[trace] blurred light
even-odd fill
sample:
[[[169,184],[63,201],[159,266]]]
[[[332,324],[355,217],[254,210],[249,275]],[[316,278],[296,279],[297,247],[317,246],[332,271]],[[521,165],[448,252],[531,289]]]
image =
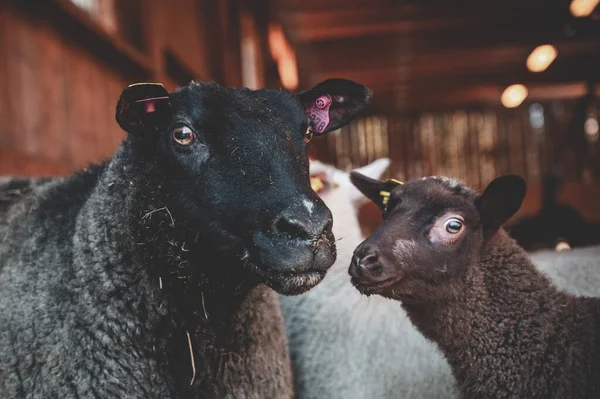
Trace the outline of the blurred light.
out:
[[[513,108],[517,107],[524,101],[528,94],[527,88],[523,85],[519,84],[515,84],[508,87],[503,92],[501,97],[501,101],[504,106],[508,108]]]
[[[95,12],[98,8],[98,1],[96,0],[71,0],[72,3],[89,13],[91,13]]]
[[[570,10],[573,16],[578,17],[585,17],[591,14],[594,10],[600,1],[600,0],[573,0],[570,6]]]
[[[559,252],[566,251],[567,251],[571,249],[570,245],[565,241],[559,241],[554,249]]]
[[[557,57],[557,51],[555,47],[551,45],[542,45],[535,48],[529,56],[526,63],[528,69],[532,72],[541,72],[547,69],[550,65]]]
[[[529,121],[532,128],[537,129],[541,129],[544,125],[545,121],[544,116],[544,110],[542,105],[538,103],[533,103],[529,108]]]
[[[295,90],[298,86],[298,74],[295,53],[287,41],[280,25],[275,25],[271,24],[269,27],[269,45],[272,58],[277,62],[279,75],[283,86],[290,90]]]
[[[599,133],[599,126],[598,121],[595,117],[591,117],[586,120],[584,125],[584,129],[588,142],[593,143],[597,142],[599,138],[600,134]]]

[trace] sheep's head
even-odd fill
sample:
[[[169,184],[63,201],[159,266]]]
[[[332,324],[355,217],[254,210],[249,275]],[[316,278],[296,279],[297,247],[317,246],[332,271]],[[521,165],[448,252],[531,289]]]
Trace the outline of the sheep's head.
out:
[[[320,135],[339,128],[349,122],[369,102],[370,92],[364,86],[345,80],[331,79],[297,95],[284,91],[225,88],[215,84],[193,83],[169,94],[161,85],[150,84],[133,85],[124,90],[117,106],[117,122],[129,133],[130,141],[146,151],[155,153],[154,158],[165,179],[162,188],[168,205],[190,228],[198,230],[200,241],[212,251],[211,259],[236,259],[241,269],[283,294],[299,294],[319,283],[335,259],[335,245],[330,211],[311,188],[306,147],[313,135]]]
[[[406,301],[428,301],[443,298],[459,289],[469,267],[476,264],[484,246],[500,228],[519,208],[525,194],[525,182],[518,176],[506,176],[495,179],[480,196],[458,180],[439,177],[431,177],[399,184],[374,180],[353,172],[351,179],[358,189],[382,208],[384,220],[374,233],[356,248],[349,271],[354,285],[365,295],[377,294],[394,299]]]

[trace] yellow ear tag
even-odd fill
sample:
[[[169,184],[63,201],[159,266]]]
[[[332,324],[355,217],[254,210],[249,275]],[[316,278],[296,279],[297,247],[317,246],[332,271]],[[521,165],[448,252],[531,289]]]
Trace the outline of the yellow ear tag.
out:
[[[380,191],[380,195],[382,196],[382,204],[385,205],[389,202],[389,198],[391,194],[391,191]],[[392,184],[395,188],[395,186],[404,184],[404,183],[395,179],[388,179],[385,183]]]
[[[318,192],[324,188],[324,185],[322,181],[319,177],[310,177],[310,181],[311,187],[313,190],[313,191]]]
[[[390,195],[390,192],[384,191],[380,191],[380,195],[382,196],[382,204],[385,205],[388,203]]]

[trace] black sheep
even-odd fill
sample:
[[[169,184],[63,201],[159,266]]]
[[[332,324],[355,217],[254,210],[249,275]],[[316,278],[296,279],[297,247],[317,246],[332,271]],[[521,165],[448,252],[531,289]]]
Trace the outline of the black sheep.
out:
[[[371,92],[355,83],[335,78],[297,95],[281,91],[224,88],[215,84],[193,83],[170,94],[159,84],[137,84],[124,89],[117,106],[116,120],[129,134],[109,161],[67,177],[34,182],[5,180],[0,221],[0,397],[69,398],[81,397],[148,398],[183,397],[214,398],[292,398],[291,370],[283,326],[276,296],[265,284],[283,294],[299,294],[319,283],[336,258],[330,212],[310,187],[306,143],[313,134],[322,134],[344,125],[367,104]],[[9,195],[12,187],[25,195]]]
[[[480,196],[459,181],[443,178],[428,178],[397,185],[392,182],[379,182],[354,173],[352,180],[363,193],[380,205],[384,212],[384,220],[377,230],[357,248],[349,271],[354,285],[365,295],[377,294],[401,301],[410,319],[425,337],[435,342],[448,359],[460,390],[465,398],[600,398],[600,298],[576,297],[558,290],[545,275],[536,269],[523,249],[500,228],[518,210],[525,194],[525,183],[520,177],[508,176],[495,179]]]

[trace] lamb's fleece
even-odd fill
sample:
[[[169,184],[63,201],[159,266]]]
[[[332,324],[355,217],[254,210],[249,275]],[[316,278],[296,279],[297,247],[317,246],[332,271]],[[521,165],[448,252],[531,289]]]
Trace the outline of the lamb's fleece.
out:
[[[399,304],[378,296],[364,297],[352,286],[347,272],[353,250],[364,239],[361,235],[356,213],[363,200],[361,194],[352,186],[346,173],[318,162],[311,162],[311,173],[324,173],[328,181],[336,183],[337,187],[320,195],[334,216],[334,233],[338,239],[338,259],[324,280],[317,287],[302,295],[294,297],[282,297],[282,306],[293,363],[298,399],[338,399],[459,398],[449,365],[433,343],[424,338],[414,327]],[[561,252],[543,251],[531,255],[536,266],[551,277],[558,287],[579,295],[600,295],[600,246]],[[386,169],[390,161],[382,159],[358,171],[375,179]]]

